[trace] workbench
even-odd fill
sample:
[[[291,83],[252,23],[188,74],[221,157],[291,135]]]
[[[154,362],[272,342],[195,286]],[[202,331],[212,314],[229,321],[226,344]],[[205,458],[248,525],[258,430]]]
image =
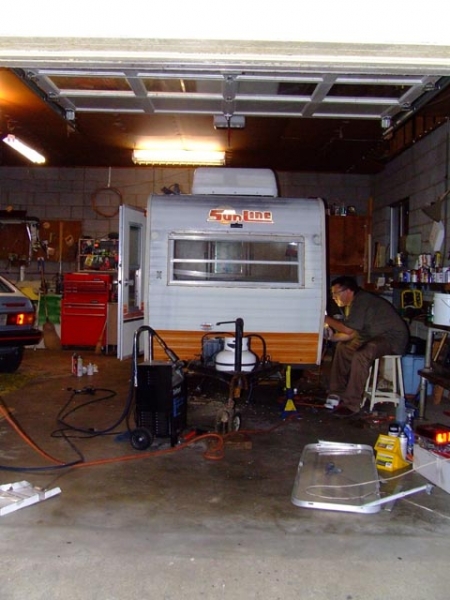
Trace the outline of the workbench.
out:
[[[450,335],[450,327],[431,323],[427,325],[427,332],[424,365],[423,369],[419,370],[420,381],[419,404],[419,418],[424,418],[427,393],[427,386],[428,382],[444,389],[450,389]],[[437,333],[440,337],[436,347],[435,337]]]

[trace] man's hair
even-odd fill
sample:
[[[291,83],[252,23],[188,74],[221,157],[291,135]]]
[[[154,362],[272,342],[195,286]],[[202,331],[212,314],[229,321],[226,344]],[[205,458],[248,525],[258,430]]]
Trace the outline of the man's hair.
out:
[[[360,287],[354,277],[348,276],[340,276],[336,278],[331,282],[332,286],[338,285],[342,288],[352,290],[350,291],[357,292],[360,288]]]

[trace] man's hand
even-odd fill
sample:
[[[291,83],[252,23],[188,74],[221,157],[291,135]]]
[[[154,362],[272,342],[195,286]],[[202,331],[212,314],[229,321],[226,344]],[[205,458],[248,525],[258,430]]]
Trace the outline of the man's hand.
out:
[[[329,327],[325,322],[324,327],[323,337],[325,341],[332,341],[334,334],[335,333],[331,327]]]
[[[345,341],[349,341],[357,336],[357,332],[354,330],[346,326],[342,321],[338,320],[326,315],[325,318],[325,327],[327,327],[333,331],[333,335],[331,337],[327,338],[334,342]]]
[[[352,339],[353,339],[354,335],[352,333],[351,335],[340,332],[334,332],[333,336],[330,339],[330,341],[335,342],[348,341]]]

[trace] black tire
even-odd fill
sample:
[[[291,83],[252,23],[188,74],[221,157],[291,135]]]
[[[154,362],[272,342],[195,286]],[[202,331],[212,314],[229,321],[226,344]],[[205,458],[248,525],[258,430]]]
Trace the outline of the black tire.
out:
[[[229,424],[230,414],[228,410],[223,408],[218,411],[216,416],[215,425],[215,431],[220,434],[226,434],[229,430]]]
[[[145,428],[137,428],[131,432],[130,439],[131,444],[134,449],[139,450],[144,450],[151,446],[153,442],[154,437],[152,433],[149,429]]]
[[[221,410],[217,415],[215,429],[217,433],[222,434],[226,434],[234,431],[235,432],[239,431],[241,424],[242,419],[240,413],[232,411],[225,410]]]
[[[236,432],[240,430],[242,422],[242,418],[240,413],[239,412],[235,412],[232,416],[230,424],[230,431],[234,431]]]
[[[9,353],[4,355],[0,355],[0,372],[7,373],[14,373],[18,369],[21,364],[23,358],[24,352],[24,347],[15,348]]]

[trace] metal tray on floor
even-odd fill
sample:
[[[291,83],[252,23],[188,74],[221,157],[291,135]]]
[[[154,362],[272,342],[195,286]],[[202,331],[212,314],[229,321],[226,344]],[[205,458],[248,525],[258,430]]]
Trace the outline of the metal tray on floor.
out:
[[[306,445],[302,453],[292,493],[291,500],[293,504],[300,507],[339,511],[354,512],[367,514],[381,511],[379,488],[379,481],[373,447],[365,445],[319,441],[318,443]]]

